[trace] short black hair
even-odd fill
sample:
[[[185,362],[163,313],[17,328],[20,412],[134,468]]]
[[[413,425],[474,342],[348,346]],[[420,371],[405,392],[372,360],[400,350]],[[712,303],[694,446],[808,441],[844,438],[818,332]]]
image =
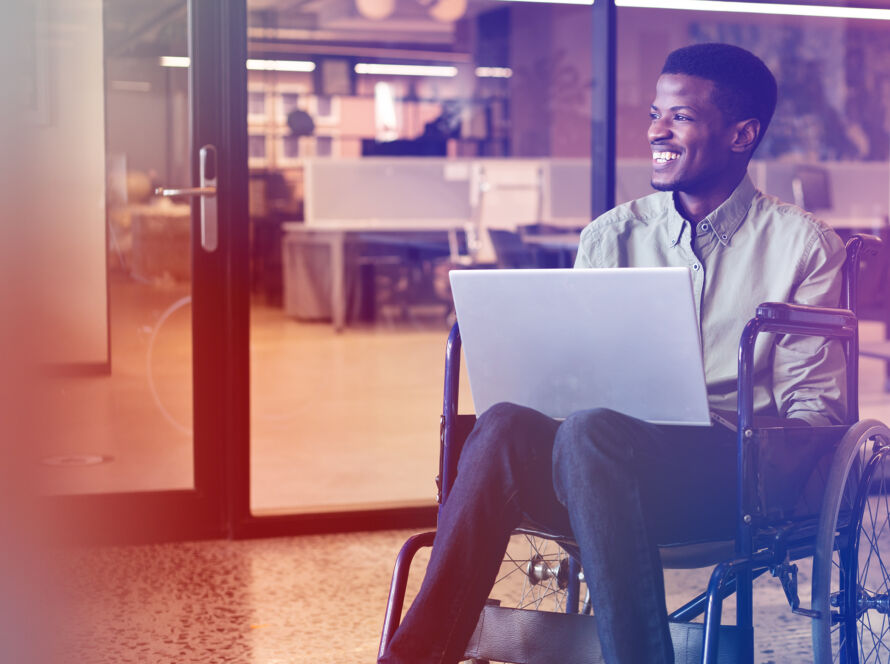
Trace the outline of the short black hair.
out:
[[[774,113],[777,101],[777,85],[775,77],[763,61],[752,53],[740,47],[721,43],[705,43],[683,47],[668,54],[661,74],[684,74],[712,81],[715,85],[713,101],[730,122],[751,118],[758,118],[761,127],[758,143],[765,133]]]

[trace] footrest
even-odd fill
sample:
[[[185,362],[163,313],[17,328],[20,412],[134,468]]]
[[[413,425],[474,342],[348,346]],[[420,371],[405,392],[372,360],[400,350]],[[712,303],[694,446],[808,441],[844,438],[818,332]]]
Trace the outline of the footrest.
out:
[[[483,610],[475,631],[468,644],[465,657],[517,664],[551,664],[556,661],[565,664],[602,664],[603,660],[594,616],[517,609],[488,605]],[[675,653],[675,664],[701,664],[704,627],[698,623],[671,623],[670,627]],[[734,626],[721,626],[719,635],[718,664],[738,664],[743,641],[740,628]]]

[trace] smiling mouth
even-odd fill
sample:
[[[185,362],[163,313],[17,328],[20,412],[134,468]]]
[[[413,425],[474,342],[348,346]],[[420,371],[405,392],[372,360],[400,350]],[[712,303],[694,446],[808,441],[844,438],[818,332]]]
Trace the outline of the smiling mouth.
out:
[[[659,165],[668,163],[679,158],[680,154],[675,152],[667,151],[660,151],[658,152],[653,152],[653,161]]]

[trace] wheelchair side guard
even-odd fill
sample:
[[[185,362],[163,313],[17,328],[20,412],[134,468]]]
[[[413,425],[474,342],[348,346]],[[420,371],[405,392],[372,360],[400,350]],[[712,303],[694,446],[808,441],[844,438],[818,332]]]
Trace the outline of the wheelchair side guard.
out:
[[[836,446],[848,429],[847,424],[838,426],[777,428],[755,429],[749,439],[752,473],[748,479],[753,485],[747,493],[755,499],[749,509],[754,525],[818,516],[825,487],[825,477]]]

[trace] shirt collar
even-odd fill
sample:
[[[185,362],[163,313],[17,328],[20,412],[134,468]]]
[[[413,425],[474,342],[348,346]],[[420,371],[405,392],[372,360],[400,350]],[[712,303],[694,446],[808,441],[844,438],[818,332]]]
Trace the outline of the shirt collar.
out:
[[[747,173],[734,191],[726,200],[699,223],[708,223],[717,239],[722,245],[727,246],[745,218],[753,200],[756,189]],[[679,242],[687,222],[676,209],[672,194],[666,192],[668,212],[668,229],[671,246],[675,246]]]

